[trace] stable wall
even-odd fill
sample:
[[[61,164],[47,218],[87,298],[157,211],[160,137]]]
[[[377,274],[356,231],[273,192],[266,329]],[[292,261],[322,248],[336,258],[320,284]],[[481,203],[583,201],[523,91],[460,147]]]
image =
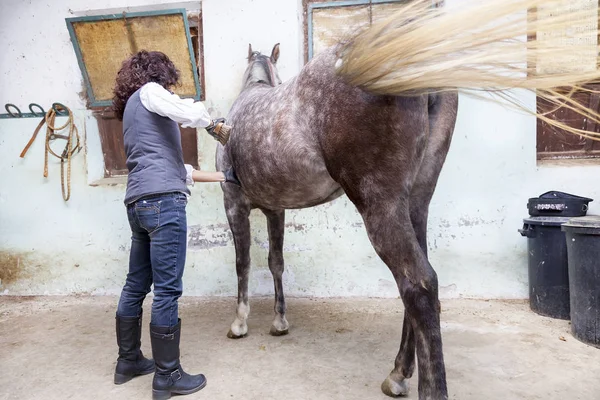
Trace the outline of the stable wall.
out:
[[[14,103],[25,109],[31,101],[47,106],[56,100],[74,109],[86,149],[73,159],[72,199],[65,204],[60,193],[60,166],[53,159],[47,179],[43,178],[43,139],[40,135],[25,159],[17,157],[39,121],[32,119],[0,121],[0,293],[12,295],[61,294],[118,294],[126,276],[130,234],[123,202],[124,185],[89,185],[102,175],[102,157],[96,124],[80,99],[82,80],[63,18],[118,7],[176,3],[162,0],[31,1],[5,0],[0,3],[0,103]],[[526,240],[517,233],[526,214],[526,199],[548,190],[561,190],[600,199],[600,187],[591,184],[600,171],[599,166],[537,166],[535,159],[535,120],[482,101],[461,97],[459,115],[452,147],[431,206],[429,236],[430,258],[439,275],[442,297],[523,298],[527,296]],[[398,293],[390,272],[374,253],[363,227],[362,220],[348,200],[344,197],[324,206],[287,212],[284,285],[288,296],[356,296],[395,297]],[[280,74],[283,81],[295,75],[302,66],[302,13],[300,1],[205,0],[203,4],[207,106],[213,116],[224,116],[239,91],[249,41],[255,49],[268,53],[276,42],[281,42]],[[185,278],[185,295],[236,295],[235,255],[218,184],[195,185],[188,207],[189,241]],[[267,263],[267,225],[259,211],[252,212],[252,270],[249,290],[255,295],[274,293]],[[200,133],[201,167],[206,170],[214,169],[215,141]],[[592,203],[591,213],[600,213],[597,203]],[[533,97],[523,97],[533,105]]]

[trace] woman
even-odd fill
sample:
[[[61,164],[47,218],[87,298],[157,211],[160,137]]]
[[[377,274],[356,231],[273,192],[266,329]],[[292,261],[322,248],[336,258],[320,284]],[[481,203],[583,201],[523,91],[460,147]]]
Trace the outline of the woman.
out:
[[[214,136],[213,129],[224,120],[213,121],[202,103],[180,98],[168,90],[179,82],[179,72],[166,55],[160,52],[140,51],[125,61],[117,76],[114,92],[114,109],[118,118],[123,121],[124,142],[129,172],[125,200],[132,238],[128,275],[121,294],[116,315],[116,329],[119,354],[114,377],[116,385],[126,382],[136,376],[155,372],[153,383],[154,400],[171,398],[171,394],[191,394],[201,389],[207,384],[204,375],[190,375],[184,372],[179,360],[181,321],[178,316],[178,299],[182,293],[182,279],[186,255],[186,239],[187,229],[186,212],[187,196],[191,194],[186,185],[195,182],[230,182],[239,184],[233,170],[223,172],[200,172],[184,164],[179,124],[184,127],[205,128]],[[154,361],[145,358],[140,350],[142,303],[154,283],[154,299],[151,312],[150,333]]]

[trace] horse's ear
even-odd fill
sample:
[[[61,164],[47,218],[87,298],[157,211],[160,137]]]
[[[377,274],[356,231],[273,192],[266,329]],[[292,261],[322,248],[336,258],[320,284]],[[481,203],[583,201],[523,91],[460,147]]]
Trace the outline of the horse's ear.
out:
[[[278,60],[280,53],[279,47],[280,45],[278,42],[273,48],[272,53],[270,57],[271,62],[274,64],[276,64]]]
[[[252,57],[253,52],[251,44],[249,44],[248,53],[248,61],[250,61]]]

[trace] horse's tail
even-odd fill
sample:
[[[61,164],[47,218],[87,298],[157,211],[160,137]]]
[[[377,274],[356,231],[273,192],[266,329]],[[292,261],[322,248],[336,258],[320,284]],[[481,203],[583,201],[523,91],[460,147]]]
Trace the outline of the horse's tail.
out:
[[[337,64],[338,72],[350,83],[373,93],[402,96],[425,91],[456,90],[478,93],[482,91],[498,95],[525,111],[531,112],[548,124],[571,133],[600,140],[600,134],[570,127],[548,116],[559,107],[566,107],[600,124],[600,114],[574,99],[572,94],[582,91],[594,91],[587,85],[600,82],[600,71],[598,67],[598,2],[594,0],[501,0],[465,1],[463,5],[450,8],[433,8],[430,0],[414,0],[403,6],[394,14],[373,24],[371,28],[358,35],[342,48],[341,59]],[[513,88],[534,91],[546,106],[541,110],[531,111],[506,90]]]

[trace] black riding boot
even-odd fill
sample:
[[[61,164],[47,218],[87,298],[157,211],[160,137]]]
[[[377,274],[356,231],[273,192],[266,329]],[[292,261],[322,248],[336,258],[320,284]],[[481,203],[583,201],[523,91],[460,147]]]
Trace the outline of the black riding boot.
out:
[[[194,393],[205,387],[207,382],[205,376],[201,374],[197,375],[190,375],[185,372],[181,366],[179,357],[180,353],[179,349],[180,339],[181,319],[179,319],[177,325],[171,327],[150,325],[150,332],[153,355],[156,365],[156,369],[153,381],[153,400],[162,400],[169,399],[172,394],[184,395]]]
[[[122,384],[130,380],[135,376],[148,374],[154,371],[154,361],[145,358],[142,353],[141,348],[141,337],[142,311],[138,317],[124,317],[116,316],[116,330],[117,342],[119,349],[119,355],[114,375],[114,384]]]

